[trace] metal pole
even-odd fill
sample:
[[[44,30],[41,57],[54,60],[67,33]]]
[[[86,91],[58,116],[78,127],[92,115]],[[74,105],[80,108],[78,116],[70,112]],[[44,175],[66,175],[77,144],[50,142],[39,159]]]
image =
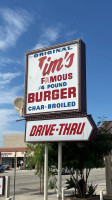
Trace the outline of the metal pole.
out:
[[[48,143],[45,143],[45,151],[44,164],[44,200],[48,200]]]
[[[65,190],[66,189],[62,188],[62,200],[65,200]]]
[[[61,200],[61,194],[62,180],[62,144],[60,141],[58,144],[58,200]]]
[[[42,194],[44,194],[44,163],[42,166]]]
[[[112,178],[111,163],[111,154],[109,154],[109,155],[105,157],[105,167],[106,181],[106,194],[107,196],[112,198]]]
[[[15,186],[16,174],[16,152],[15,150],[15,154],[14,167],[14,182],[13,195],[13,200],[15,200]]]
[[[100,191],[100,200],[103,200],[103,191]]]
[[[8,199],[10,196],[10,177],[9,176],[5,176],[5,199]]]

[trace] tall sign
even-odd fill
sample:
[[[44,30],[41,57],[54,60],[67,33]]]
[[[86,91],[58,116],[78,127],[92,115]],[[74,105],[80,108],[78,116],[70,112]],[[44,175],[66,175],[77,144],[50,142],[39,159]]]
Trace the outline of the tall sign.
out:
[[[87,115],[86,104],[86,64],[85,45],[83,41],[79,39],[74,41],[68,42],[53,46],[36,50],[30,51],[26,53],[25,85],[25,98],[24,115],[26,119],[26,142],[42,142],[65,141],[82,141],[89,140],[93,134],[94,130],[96,130],[96,126],[94,122],[91,117]]]
[[[53,46],[32,51],[26,53],[26,59],[25,82],[25,93],[24,97],[25,101],[24,112],[24,116],[26,119],[26,125],[25,136],[26,142],[45,142],[45,162],[44,167],[45,171],[44,180],[44,200],[47,200],[48,172],[48,142],[58,141],[58,147],[59,151],[58,152],[58,199],[60,199],[61,187],[62,151],[62,146],[61,141],[85,141],[90,139],[96,127],[92,119],[86,115],[87,110],[86,109],[86,64],[85,45],[82,40],[77,40],[75,41],[68,42]],[[86,117],[78,118],[79,114]],[[78,115],[74,117],[74,113]]]
[[[25,117],[45,114],[58,113],[68,112],[72,111],[86,113],[86,72],[85,49],[85,44],[80,39],[75,41],[69,42],[49,47],[41,49],[28,52],[26,54],[25,90],[25,108],[24,115]]]

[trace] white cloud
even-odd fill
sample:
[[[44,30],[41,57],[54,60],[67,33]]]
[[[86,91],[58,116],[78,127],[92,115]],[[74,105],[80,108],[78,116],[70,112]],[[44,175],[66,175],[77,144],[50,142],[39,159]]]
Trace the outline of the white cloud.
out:
[[[61,26],[56,26],[58,27],[51,26],[53,27],[49,27],[43,30],[43,33],[42,33],[38,43],[37,43],[33,49],[36,49],[45,47],[50,45],[52,43],[50,42],[55,42],[59,37]]]
[[[0,114],[1,112],[0,117],[0,126],[1,134],[3,135],[6,131],[10,130],[10,123],[14,121],[16,121],[17,117],[16,111],[13,109],[0,109]]]
[[[67,37],[71,37],[76,35],[77,31],[75,30],[70,30],[72,31],[67,31],[66,34]]]
[[[0,90],[0,104],[3,104],[1,105],[6,104],[13,104],[14,99],[18,97],[18,93],[19,93],[22,88],[23,90],[23,85],[19,85],[21,86],[16,86],[12,88],[9,89],[9,88],[5,90],[3,89]]]
[[[1,57],[0,55],[0,66],[5,66],[9,64],[21,64],[22,65],[23,64],[21,60],[15,59],[16,58],[12,59],[7,57]]]
[[[13,104],[13,102],[16,97],[18,97],[18,92],[19,94],[20,90],[24,88],[24,86],[23,85],[12,87],[14,88],[10,88],[9,85],[11,81],[21,75],[21,73],[19,72],[13,73],[9,73],[9,72],[7,73],[0,73],[0,103],[1,105],[8,104]]]
[[[76,30],[67,30],[62,32],[63,29],[67,27],[63,26],[65,25],[59,24],[56,26],[51,26],[44,29],[40,37],[38,42],[33,49],[37,49],[42,48],[48,46],[50,46],[52,42],[56,42],[57,39],[61,38],[63,43],[64,39],[68,41],[73,40],[73,37],[75,37],[77,32]]]
[[[15,130],[12,131],[10,130],[11,126],[10,124],[17,120],[18,116],[18,115],[14,109],[0,109],[0,114],[1,112],[0,117],[0,132],[1,130],[0,139],[0,147],[4,146],[3,145],[3,136],[6,134],[14,134],[21,133],[21,131]]]
[[[59,37],[60,29],[57,27],[58,28],[54,27],[48,27],[45,31],[43,35],[44,38],[49,39],[49,41],[54,41]]]
[[[50,45],[50,42],[46,41],[43,41],[38,43],[35,45],[36,46],[32,48],[34,49],[38,49],[43,48]]]
[[[7,72],[9,73],[0,73],[0,88],[4,86],[3,85],[9,84],[12,80],[13,79],[21,75],[21,73],[19,72],[13,73]]]
[[[0,109],[0,114],[1,112],[0,119],[0,126],[2,129],[3,131],[4,127],[6,130],[6,127],[9,123],[10,122],[15,120],[15,122],[17,118],[16,117],[16,111],[12,109]],[[4,125],[5,123],[5,127]]]
[[[30,13],[23,9],[20,9],[12,10],[8,8],[1,8],[0,10],[0,14],[2,18],[3,22],[3,23],[0,27],[0,49],[3,50],[11,46],[14,46],[19,37],[26,31],[33,18],[32,17]]]

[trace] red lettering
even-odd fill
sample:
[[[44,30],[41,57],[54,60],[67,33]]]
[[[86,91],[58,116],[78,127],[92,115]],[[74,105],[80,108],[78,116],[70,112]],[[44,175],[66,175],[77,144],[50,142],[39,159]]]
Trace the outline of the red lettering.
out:
[[[60,71],[63,66],[62,64],[61,66],[63,59],[64,58],[59,58],[61,59],[57,59],[53,61],[52,60],[49,66],[49,74],[51,70],[53,74],[55,70],[56,69],[58,71]],[[56,68],[56,67],[57,67],[58,68]]]
[[[85,126],[85,123],[79,123],[78,129],[77,130],[77,134],[82,134],[83,131]],[[82,126],[82,127],[81,128],[81,126]]]
[[[38,125],[35,136],[37,136],[38,133],[38,136],[42,135],[40,136],[44,135],[40,133],[42,133],[43,126],[42,125]]]
[[[51,100],[51,91],[45,91],[44,94],[44,100],[43,98],[44,101]]]
[[[49,76],[49,71],[50,71],[48,66],[48,62],[47,64],[46,62],[44,69],[43,70],[43,76],[44,76],[48,74]],[[51,59],[51,57],[50,57],[46,60],[49,62]]]
[[[56,82],[56,77],[58,76],[51,76],[50,78],[50,82]]]
[[[62,80],[62,75],[58,75],[57,80],[60,81]]]
[[[60,128],[59,133],[59,135],[61,135],[63,128],[65,125],[66,124],[59,124]]]
[[[59,98],[59,90],[53,90],[52,93],[52,100],[60,99]]]
[[[30,133],[30,136],[34,136],[37,128],[37,126],[33,126]]]
[[[71,73],[68,74],[68,79],[72,79],[73,78],[73,74]]]
[[[62,88],[64,89],[61,89],[61,97],[59,98],[63,99],[67,98],[67,93],[66,88]]]
[[[56,71],[54,70],[59,71],[65,66],[66,68],[70,68],[72,66],[74,57],[74,53],[73,53],[69,55],[69,52],[66,52],[65,55],[64,60],[62,57],[58,59],[56,59],[52,61],[50,56],[47,60],[47,56],[42,57],[38,59],[39,63],[39,68],[42,69],[42,75],[44,76],[48,74],[48,76],[51,72],[53,73]],[[65,59],[68,64],[65,64],[64,66],[63,62]]]
[[[35,101],[35,97],[34,99],[35,95],[34,93],[29,93],[28,96],[28,103],[33,103]]]
[[[60,128],[58,135],[75,135],[75,134],[79,135],[80,133],[80,136],[83,132],[85,127],[85,122],[83,123],[67,123],[59,124]],[[53,136],[54,134],[55,128],[57,124],[52,124],[48,125],[37,125],[39,126],[33,125],[30,133],[30,136],[43,136],[43,134],[46,136]]]
[[[65,124],[65,128],[64,129],[63,134],[64,136],[66,132],[66,135],[68,135],[71,127],[71,123],[67,124]]]
[[[71,96],[76,97],[76,87],[72,87],[68,88],[68,98],[69,98],[73,97]]]
[[[69,64],[64,66],[67,68],[71,67],[71,66],[73,62],[74,54],[73,52],[67,59],[66,61],[70,60],[69,61]]]
[[[45,136],[49,135],[50,129],[51,129],[51,125],[45,125]]]
[[[41,57],[39,60],[39,66],[41,70],[43,65],[43,64],[45,60],[47,57],[48,56],[43,56],[45,57]]]
[[[44,91],[33,93],[29,93],[28,96],[28,103],[39,102],[43,101],[47,101],[61,99],[73,98],[76,97],[76,89],[75,87],[71,87],[69,88],[63,88],[59,90],[59,89],[54,90],[50,91]]]
[[[44,77],[42,77],[41,80],[41,84],[46,83],[50,83],[64,80],[71,79],[73,78],[73,74],[71,73],[67,73],[69,74],[56,75],[58,76],[54,75],[56,76]]]
[[[73,123],[70,131],[69,134],[70,136],[71,134],[75,135],[77,128],[78,124],[77,123]]]
[[[49,134],[50,136],[53,135],[53,131],[55,130],[54,126],[55,128],[56,124],[52,124],[51,129]]]
[[[36,102],[41,102],[42,100],[42,92],[38,93],[36,93]],[[40,96],[40,97],[39,98],[39,96]]]
[[[42,85],[45,81],[45,77],[41,78],[41,83]]]

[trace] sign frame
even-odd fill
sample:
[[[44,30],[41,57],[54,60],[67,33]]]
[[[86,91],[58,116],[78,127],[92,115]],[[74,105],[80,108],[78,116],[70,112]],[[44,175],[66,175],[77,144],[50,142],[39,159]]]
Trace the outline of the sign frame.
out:
[[[25,74],[25,82],[24,99],[24,117],[32,117],[45,115],[49,116],[47,115],[54,114],[52,115],[67,113],[74,112],[78,113],[78,112],[82,113],[86,113],[87,112],[86,97],[86,52],[85,47],[86,49],[85,43],[80,39],[76,40],[75,40],[68,42],[67,42],[52,46],[39,49],[30,51],[26,53],[26,57]],[[78,96],[79,108],[77,110],[72,108],[72,109],[65,110],[61,110],[61,109],[57,111],[41,112],[41,113],[37,111],[37,113],[30,113],[32,114],[27,113],[27,93],[28,73],[28,56],[32,54],[35,54],[40,52],[47,51],[58,48],[64,47],[68,45],[74,45],[72,44],[77,44],[78,50],[77,49],[78,53]]]
[[[75,115],[75,117],[71,116],[67,117],[69,116],[62,118],[55,118],[57,119],[53,118],[51,119],[47,118],[43,120],[41,119],[31,118],[26,120],[25,127],[25,142],[30,143],[38,143],[53,142],[73,142],[86,141],[90,141],[94,139],[96,135],[97,131],[97,127],[91,115],[80,115],[76,117]],[[69,140],[68,139],[60,140],[61,139],[53,140],[44,140],[46,139],[35,141],[30,141],[26,140],[27,135],[26,134],[27,130],[26,132],[27,128],[27,123],[33,121],[31,122],[38,121],[36,122],[43,121],[41,122],[46,123],[46,120],[51,122],[51,120],[53,120],[57,122],[57,120],[60,120],[61,122],[61,119],[65,121],[65,120],[72,119],[70,120],[75,119],[79,119],[80,121],[81,117],[83,120],[83,118],[87,118],[87,119],[89,123],[92,128],[92,129],[89,135],[88,139],[84,139],[72,140],[73,139]],[[64,136],[65,138],[65,135]]]
[[[0,196],[4,196],[5,194],[5,176],[0,176],[0,180],[2,178],[3,179],[2,182],[2,194],[0,194]]]

